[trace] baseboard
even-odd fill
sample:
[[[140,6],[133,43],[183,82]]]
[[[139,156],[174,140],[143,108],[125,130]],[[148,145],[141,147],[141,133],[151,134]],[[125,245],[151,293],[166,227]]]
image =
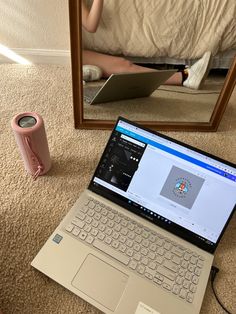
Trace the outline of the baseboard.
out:
[[[35,64],[45,64],[43,63],[50,64],[70,64],[70,51],[68,50],[59,50],[39,49],[29,49],[15,48],[10,49],[15,53]],[[0,64],[3,63],[12,63],[15,62],[11,60],[4,56],[0,54]]]

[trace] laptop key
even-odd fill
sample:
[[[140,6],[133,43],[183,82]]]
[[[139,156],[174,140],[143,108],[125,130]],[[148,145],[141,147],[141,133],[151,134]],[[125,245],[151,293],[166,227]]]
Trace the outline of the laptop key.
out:
[[[90,210],[86,213],[91,217],[93,217],[95,213],[96,212],[92,209],[88,209]]]
[[[192,278],[192,283],[197,284],[198,284],[199,279],[198,278],[198,277],[194,275]]]
[[[86,206],[82,207],[81,207],[79,212],[83,213],[87,213],[88,209],[88,207]]]
[[[96,212],[100,213],[102,208],[100,205],[96,205],[95,210]]]
[[[157,269],[158,273],[171,280],[174,281],[176,277],[176,274],[161,266],[160,265]]]
[[[193,276],[192,273],[188,272],[186,272],[185,277],[187,280],[191,280]]]
[[[98,232],[98,230],[94,228],[91,230],[91,235],[93,236],[97,236]]]
[[[145,267],[143,265],[139,265],[137,269],[137,271],[139,274],[143,274],[145,270]]]
[[[188,293],[186,299],[189,303],[192,303],[193,301],[193,297],[194,297],[192,293]]]
[[[191,284],[189,290],[193,293],[194,293],[196,292],[196,288],[197,289],[195,284]]]
[[[174,285],[172,290],[174,294],[178,295],[180,291],[180,286],[176,285]]]
[[[193,273],[196,267],[194,266],[196,265],[189,264],[188,269],[189,271]]]
[[[182,257],[184,253],[184,250],[180,248],[176,247],[173,247],[171,251],[173,251],[171,252],[180,257]]]
[[[80,220],[84,220],[86,216],[85,215],[83,212],[77,212],[76,217],[80,219]]]
[[[73,230],[74,226],[73,224],[68,224],[66,228],[65,228],[67,232],[71,232]]]
[[[199,260],[198,259],[197,266],[197,267],[202,268],[203,266],[203,262]]]
[[[87,224],[90,224],[92,222],[92,218],[88,216],[87,216],[85,220]]]
[[[161,274],[157,273],[156,273],[154,277],[154,279],[155,277],[158,281],[163,282],[164,278]]]
[[[85,240],[87,236],[87,233],[83,231],[82,230],[79,236],[79,237],[81,240]]]
[[[86,239],[86,241],[89,245],[90,244],[94,241],[94,238],[90,235],[88,235]]]
[[[75,218],[72,220],[72,224],[80,228],[83,228],[85,224],[86,223],[77,218]]]
[[[105,238],[105,234],[101,232],[99,232],[98,235],[98,239],[103,240]]]
[[[187,290],[183,289],[181,289],[179,296],[184,299],[186,298],[187,294]]]
[[[72,232],[73,235],[78,236],[80,232],[80,229],[77,227],[75,227]]]
[[[123,244],[120,244],[119,248],[119,252],[120,250],[123,254],[125,252],[127,247]]]
[[[194,275],[200,276],[201,272],[200,268],[197,267],[194,272],[196,274]]]
[[[154,279],[153,278],[152,274],[151,274],[147,272],[144,274],[146,275],[144,276],[150,280]]]
[[[88,205],[89,207],[89,208],[93,209],[94,208],[96,204],[91,200]]]
[[[153,280],[156,284],[161,285],[162,283],[162,281],[156,278],[153,279]]]
[[[83,229],[84,229],[85,232],[89,233],[91,231],[92,227],[90,225],[86,224]]]
[[[124,264],[127,265],[129,264],[130,258],[114,249],[100,241],[96,239],[95,239],[93,243],[93,246],[103,252],[119,261]]]
[[[179,267],[177,266],[179,265],[176,265],[170,261],[169,260],[165,260],[163,266],[164,266],[170,270],[174,272],[178,272]]]
[[[174,257],[173,255],[172,260],[174,263],[179,265],[181,261],[181,259],[179,257],[175,256]]]
[[[167,290],[171,291],[171,287],[172,289],[171,285],[168,284],[164,282],[162,285],[163,288]]]
[[[130,268],[134,270],[135,270],[138,264],[136,261],[131,261],[129,265]]]
[[[135,253],[133,257],[136,261],[140,261],[141,257],[141,254],[137,253]]]
[[[105,243],[109,244],[107,245],[111,244],[112,240],[112,238],[108,236],[105,238]]]

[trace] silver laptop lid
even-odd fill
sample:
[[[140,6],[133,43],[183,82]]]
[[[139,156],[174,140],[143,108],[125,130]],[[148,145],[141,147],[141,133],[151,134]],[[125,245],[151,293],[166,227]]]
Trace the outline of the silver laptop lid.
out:
[[[89,185],[89,189],[107,198],[133,212],[151,221],[155,224],[183,238],[209,252],[213,253],[236,207],[236,165],[161,134],[144,128],[121,117],[117,121],[94,175]]]
[[[97,86],[91,87],[85,85],[84,90],[84,100],[89,103],[93,104],[109,102],[122,100],[146,97],[150,96],[160,85],[165,83],[166,80],[174,74],[177,70],[164,70],[154,71],[149,72],[131,73],[116,73],[111,75],[101,87],[100,90]],[[95,92],[92,90],[95,89]]]

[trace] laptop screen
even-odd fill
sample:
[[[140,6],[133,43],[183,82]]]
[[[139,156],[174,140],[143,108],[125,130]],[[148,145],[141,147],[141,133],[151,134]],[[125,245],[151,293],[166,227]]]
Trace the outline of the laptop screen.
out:
[[[93,177],[89,185],[89,189],[105,197],[175,234],[210,252],[214,252],[220,238],[236,206],[236,169],[235,165],[163,135],[146,129],[123,118],[119,117]]]

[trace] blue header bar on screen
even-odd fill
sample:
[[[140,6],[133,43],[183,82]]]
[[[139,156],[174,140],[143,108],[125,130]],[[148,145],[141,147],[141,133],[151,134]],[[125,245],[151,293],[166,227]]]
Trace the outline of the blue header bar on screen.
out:
[[[168,153],[187,161],[201,167],[217,174],[231,180],[236,182],[236,176],[225,171],[217,168],[213,166],[199,160],[195,158],[178,151],[162,144],[154,141],[148,138],[131,131],[119,126],[117,126],[115,131],[119,131],[121,133],[131,137],[142,142],[146,144],[148,144]]]

